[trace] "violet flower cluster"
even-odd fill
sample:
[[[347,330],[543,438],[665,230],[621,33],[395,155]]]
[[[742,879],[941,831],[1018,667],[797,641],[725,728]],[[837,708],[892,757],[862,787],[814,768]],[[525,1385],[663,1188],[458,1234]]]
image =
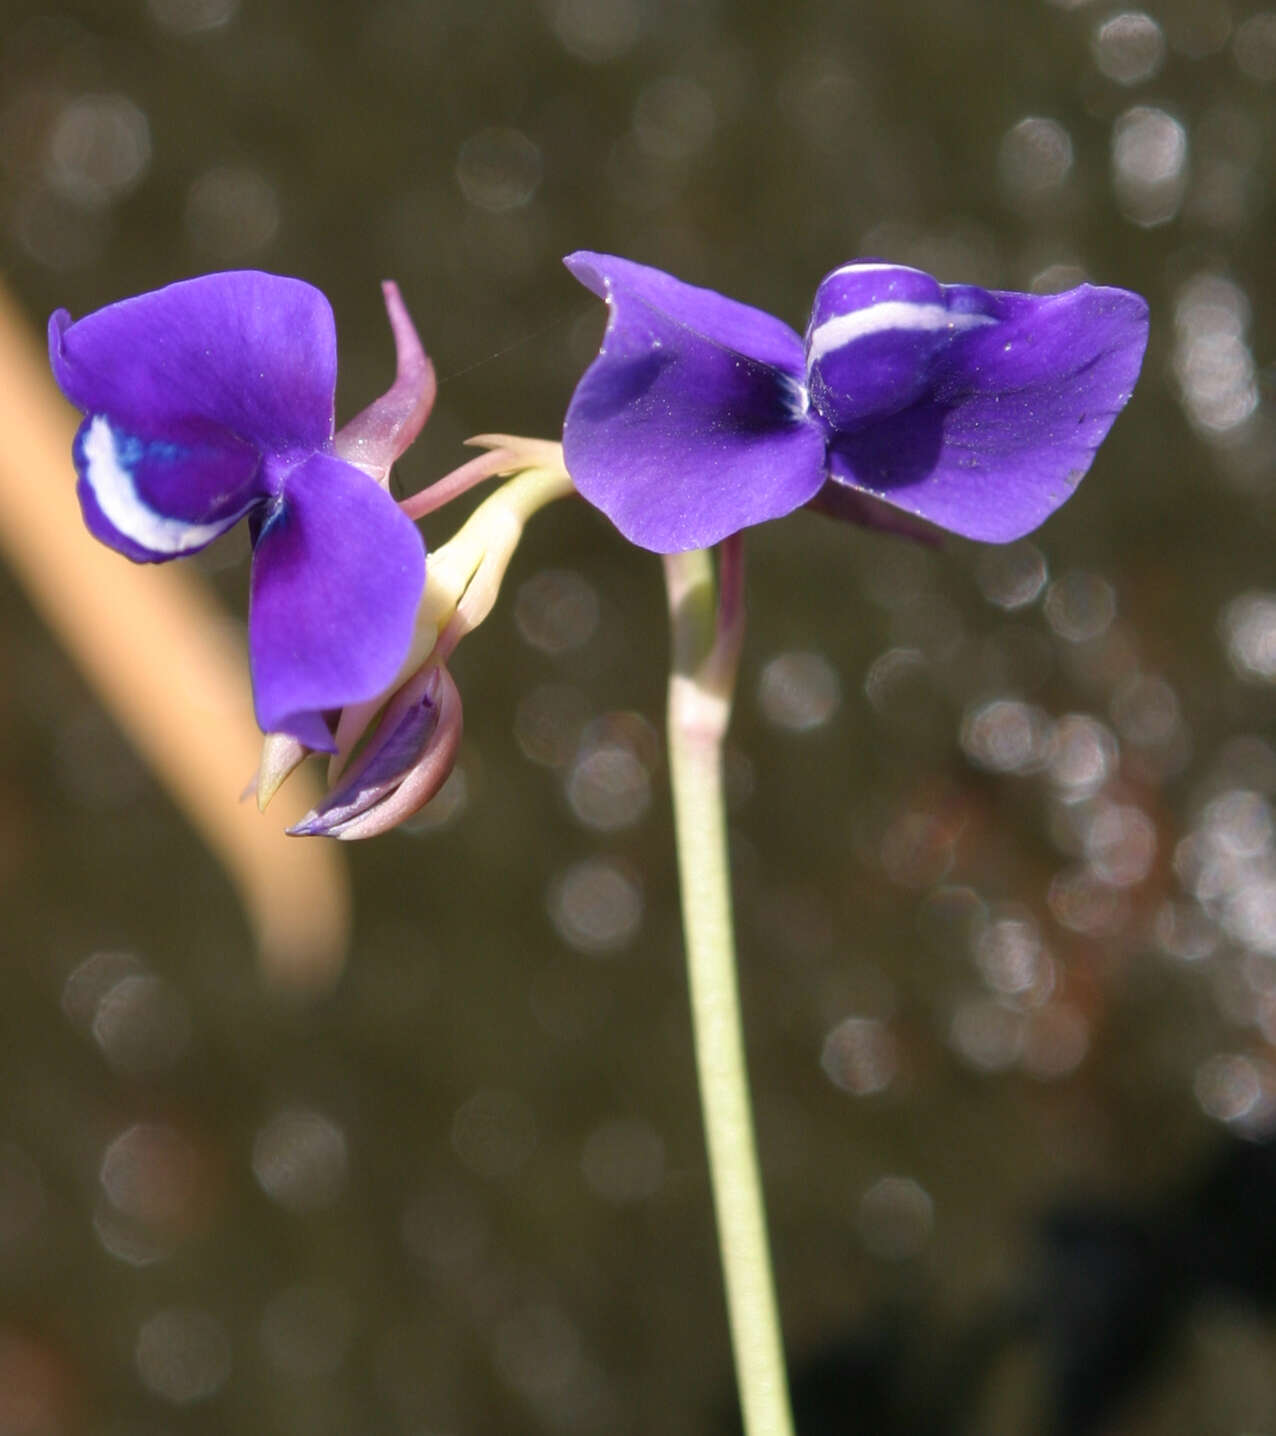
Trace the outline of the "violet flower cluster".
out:
[[[1047,297],[944,285],[914,268],[868,260],[842,265],[821,281],[804,339],[771,315],[624,259],[578,252],[565,262],[610,307],[604,345],[576,388],[565,419],[561,464],[537,441],[485,439],[492,450],[434,487],[450,496],[496,473],[548,474],[549,482],[482,516],[485,504],[434,561],[427,589],[425,548],[412,520],[437,506],[430,496],[396,503],[387,490],[390,467],[421,430],[434,399],[435,375],[393,284],[383,286],[399,364],[392,389],[338,432],[335,427],[336,334],[326,298],[303,281],[250,271],[208,275],[110,305],[75,322],[62,310],[49,321],[50,363],[63,392],[85,414],[73,447],[83,518],[96,537],[137,562],[159,562],[196,553],[246,517],[253,545],[249,642],[257,719],[269,735],[259,790],[268,796],[309,749],[336,753],[337,787],[294,831],[357,838],[384,830],[427,801],[449,772],[461,733],[460,700],[443,664],[456,640],[488,611],[526,515],[572,485],[636,544],[661,553],[708,547],[745,528],[810,504],[860,522],[916,534],[931,525],[980,540],[1009,541],[1037,526],[1070,495],[1131,392],[1147,340],[1147,305],[1134,293],[1088,285]],[[374,720],[378,726],[350,763],[350,752]]]
[[[871,525],[908,529],[913,518],[974,539],[1005,543],[1031,531],[1070,496],[1133,389],[1147,340],[1147,305],[1130,291],[1086,285],[1047,297],[944,284],[911,267],[867,260],[837,267],[819,284],[805,337],[763,312],[626,259],[579,251],[565,261],[572,274],[606,301],[610,312],[602,349],[575,391],[564,424],[565,461],[579,492],[641,547],[664,553],[707,547],[740,530],[812,504]]]

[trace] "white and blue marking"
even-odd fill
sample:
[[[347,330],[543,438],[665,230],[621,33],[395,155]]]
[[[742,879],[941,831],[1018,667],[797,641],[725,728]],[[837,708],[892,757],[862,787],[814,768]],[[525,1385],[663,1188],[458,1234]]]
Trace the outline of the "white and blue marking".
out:
[[[139,491],[134,471],[147,455],[146,446],[132,436],[117,434],[104,414],[94,415],[83,429],[78,445],[79,473],[105,519],[121,536],[158,558],[178,556],[204,547],[228,528],[235,518],[209,523],[196,523],[159,513],[144,500]]]
[[[997,322],[994,315],[974,309],[950,307],[950,293],[932,277],[912,267],[876,262],[846,264],[831,272],[819,286],[806,338],[806,354],[811,404],[834,430],[850,429],[901,410],[923,398],[930,385],[934,357],[956,334]],[[967,305],[980,293],[963,286],[960,303]]]

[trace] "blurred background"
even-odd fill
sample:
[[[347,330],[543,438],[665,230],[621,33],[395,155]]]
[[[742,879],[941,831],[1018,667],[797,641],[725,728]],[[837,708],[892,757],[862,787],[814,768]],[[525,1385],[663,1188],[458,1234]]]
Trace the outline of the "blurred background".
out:
[[[1240,0],[1150,0],[1146,9],[1062,0],[812,0],[780,8],[754,0],[68,0],[60,6],[5,0],[0,52],[0,266],[31,327],[206,269],[253,266],[306,277],[332,297],[341,341],[340,419],[382,391],[393,360],[377,281],[396,277],[441,374],[437,411],[397,475],[406,492],[460,463],[465,435],[493,430],[551,436],[602,330],[602,308],[559,265],[577,247],[624,252],[803,324],[819,276],[852,256],[881,256],[991,287],[1051,290],[1089,279],[1139,289],[1153,305],[1144,381],[1074,500],[1028,543],[924,549],[803,513],[749,535],[751,622],[729,763],[744,1000],[781,1302],[807,1431],[1276,1434],[1276,830],[1276,433],[1272,405],[1276,14]],[[406,831],[353,849],[354,936],[340,977],[284,992],[264,979],[228,881],[36,617],[14,575],[0,577],[0,1434],[158,1436],[162,1433],[700,1433],[731,1429],[731,1375],[686,1016],[662,733],[666,638],[660,567],[581,505],[561,504],[534,521],[495,614],[456,656],[468,727],[460,768]],[[246,543],[239,534],[200,560],[238,630],[246,607]],[[435,545],[456,523],[448,511],[426,524]]]

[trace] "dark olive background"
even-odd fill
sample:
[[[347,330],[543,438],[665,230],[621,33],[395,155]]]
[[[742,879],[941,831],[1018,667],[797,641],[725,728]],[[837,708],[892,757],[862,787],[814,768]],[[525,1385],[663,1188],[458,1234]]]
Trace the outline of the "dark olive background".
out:
[[[340,328],[342,416],[380,392],[391,359],[377,281],[397,278],[443,379],[435,416],[398,474],[405,492],[454,466],[470,432],[553,434],[601,329],[601,308],[558,263],[575,247],[624,252],[778,313],[800,329],[821,273],[864,252],[926,266],[944,278],[1016,289],[1092,279],[1139,289],[1153,308],[1144,381],[1073,501],[1034,538],[1054,585],[1014,612],[999,606],[996,560],[955,539],[932,552],[803,513],[748,536],[750,629],[731,748],[742,983],[781,1301],[795,1360],[843,1338],[905,1331],[905,1386],[944,1397],[964,1331],[1025,1289],[1042,1212],[1064,1200],[1163,1205],[1234,1128],[1261,1138],[1276,1099],[1276,934],[1266,800],[1276,788],[1271,609],[1243,631],[1233,600],[1273,585],[1272,244],[1276,22],[1205,0],[1148,4],[1159,31],[1099,32],[1119,6],[998,0],[736,4],[723,0],[70,1],[58,8],[6,0],[0,30],[0,248],[5,278],[34,324],[211,268],[251,265],[306,277],[330,295]],[[0,1428],[5,1434],[695,1432],[719,1430],[732,1384],[686,1017],[661,731],[666,643],[660,568],[580,504],[538,517],[515,561],[500,608],[454,664],[466,704],[465,801],[351,854],[358,912],[349,964],[332,993],[300,1002],[267,991],[227,884],[36,621],[12,579],[0,574],[0,949]],[[1276,1400],[1273,1330],[1255,1313],[1211,1299],[1185,1315],[1149,1381],[1112,1431],[1271,1433]],[[970,1431],[1047,1431],[1042,1347],[1025,1326],[960,1396]],[[1056,719],[1089,713],[1120,745],[1102,792],[1066,804]],[[642,908],[604,952],[581,950],[582,901],[623,927],[608,892]],[[205,563],[235,614],[244,613],[243,541]],[[998,966],[992,933],[1027,941],[1028,986]],[[864,1431],[890,1429],[863,1387],[848,1397]],[[1211,889],[1197,862],[1208,839],[1232,863]],[[1137,144],[1114,180],[1115,135]]]

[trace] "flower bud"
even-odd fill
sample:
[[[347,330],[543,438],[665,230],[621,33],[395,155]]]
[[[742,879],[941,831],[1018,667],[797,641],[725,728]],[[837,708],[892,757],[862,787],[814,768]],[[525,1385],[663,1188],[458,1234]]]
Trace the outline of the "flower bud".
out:
[[[456,686],[445,668],[428,665],[412,677],[391,699],[379,724],[340,782],[327,797],[288,832],[300,836],[329,836],[349,840],[367,838],[389,830],[414,814],[437,793],[453,769],[462,733],[462,706]]]

